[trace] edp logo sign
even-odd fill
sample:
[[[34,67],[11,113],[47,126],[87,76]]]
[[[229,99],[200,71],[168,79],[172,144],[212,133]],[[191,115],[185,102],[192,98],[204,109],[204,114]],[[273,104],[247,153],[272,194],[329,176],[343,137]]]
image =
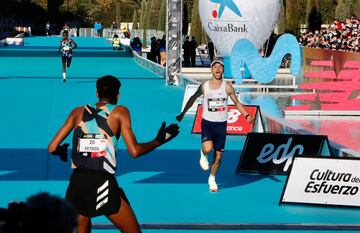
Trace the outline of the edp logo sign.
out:
[[[326,136],[308,135],[282,134],[256,133],[249,133],[247,137],[237,169],[237,172],[257,172],[264,173],[287,174],[289,171],[290,166],[292,162],[292,158],[297,155],[330,156],[330,150],[328,140]]]

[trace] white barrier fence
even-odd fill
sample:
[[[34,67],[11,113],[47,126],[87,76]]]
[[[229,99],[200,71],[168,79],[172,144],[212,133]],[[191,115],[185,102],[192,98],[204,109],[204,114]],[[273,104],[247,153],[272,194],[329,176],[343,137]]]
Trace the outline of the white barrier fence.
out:
[[[74,28],[69,31],[70,36],[91,37],[95,37],[99,36],[97,31],[93,28],[80,28],[78,29]],[[124,37],[124,33],[122,29],[103,28],[100,32],[100,36],[103,37],[108,38],[112,38],[116,33],[120,38]],[[163,37],[164,33],[163,31],[159,31],[150,29],[151,30],[146,30],[146,37],[147,43],[151,44],[150,43],[150,41],[151,37],[155,36],[157,39],[161,39]],[[131,38],[137,37],[142,38],[144,37],[144,30],[142,29],[132,29],[131,31],[130,29]]]
[[[162,66],[145,58],[144,58],[133,51],[133,55],[135,60],[141,67],[151,70],[151,71],[165,79],[166,72],[165,67]]]
[[[79,28],[79,33],[78,33],[80,37],[93,37],[97,36],[95,30],[92,28]]]

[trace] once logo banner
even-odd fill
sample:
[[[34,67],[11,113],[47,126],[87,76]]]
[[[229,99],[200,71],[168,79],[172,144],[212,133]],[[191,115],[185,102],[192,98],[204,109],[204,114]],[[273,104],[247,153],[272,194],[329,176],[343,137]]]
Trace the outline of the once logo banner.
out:
[[[316,155],[331,156],[331,154],[328,141],[327,136],[309,135],[285,134],[255,133],[249,133],[247,137],[237,169],[237,172],[257,172],[283,174],[287,174],[290,166],[292,162],[292,158],[296,155]]]
[[[286,183],[280,203],[293,203],[330,205],[349,206],[360,207],[360,159],[327,158],[295,157],[293,163],[291,170]]]
[[[244,107],[248,113],[255,117],[256,120],[252,123],[248,123],[244,116],[243,117],[238,109],[233,105],[229,105],[228,108],[227,132],[228,135],[243,135],[253,131],[254,125],[255,123],[260,124],[262,124],[261,120],[260,111],[257,106],[244,105]],[[198,105],[197,113],[195,119],[192,131],[192,133],[201,133],[201,125],[203,109],[202,105]]]

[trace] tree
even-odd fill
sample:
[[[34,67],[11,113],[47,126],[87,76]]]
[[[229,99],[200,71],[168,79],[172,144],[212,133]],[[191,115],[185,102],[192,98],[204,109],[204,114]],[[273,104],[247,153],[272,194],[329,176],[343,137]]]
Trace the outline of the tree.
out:
[[[308,28],[309,31],[314,32],[321,29],[322,22],[322,18],[321,14],[318,0],[308,0],[308,2],[306,12],[306,17]]]
[[[332,22],[335,17],[335,13],[336,3],[334,0],[321,0],[320,9],[319,9],[321,14],[323,23],[328,24]]]
[[[188,33],[189,18],[188,17],[188,6],[185,2],[185,0],[183,4],[182,25],[182,33],[183,35],[187,35]]]
[[[353,0],[352,9],[352,14],[355,14],[359,19],[360,17],[360,0]]]
[[[89,15],[89,8],[91,7],[90,2],[89,0],[74,0],[76,1],[72,1],[72,3],[70,7],[71,12],[79,16],[79,17],[84,18]]]
[[[306,11],[306,22],[307,26],[309,24],[308,20],[311,12],[314,7],[318,10],[319,10],[318,4],[319,5],[317,0],[307,0]]]
[[[286,0],[286,31],[288,32],[296,35],[299,27],[299,23],[300,23],[299,19],[297,16],[297,1],[295,0]]]
[[[47,2],[48,12],[51,17],[56,18],[59,14],[59,8],[64,2],[64,0],[47,0]]]
[[[304,24],[306,24],[307,20],[307,4],[308,0],[297,0],[296,8],[297,14],[298,19],[299,17],[299,23]]]
[[[114,8],[113,5],[113,0],[96,0],[92,3],[88,13],[96,19],[99,20],[103,21],[104,16],[109,15]],[[113,16],[110,18],[114,18],[114,13]]]
[[[205,42],[203,34],[204,34],[203,29],[202,31],[202,26],[199,13],[199,0],[194,0],[192,12],[191,27],[191,36],[194,36],[196,40],[200,44]]]
[[[115,21],[117,25],[119,25],[120,28],[121,26],[121,20],[122,22],[121,15],[121,4],[122,4],[121,0],[114,0],[115,2],[115,16],[116,20]]]
[[[132,26],[133,24],[132,28],[134,29],[138,29],[139,20],[138,13],[138,9],[135,8],[134,11],[133,15],[133,19],[132,24],[133,22]]]
[[[183,35],[187,35],[189,33],[188,31],[189,27],[189,23],[191,23],[192,17],[193,8],[194,4],[194,0],[183,0],[183,25],[182,32],[183,30]]]
[[[45,9],[47,9],[47,0],[32,0],[32,2],[40,6]]]
[[[166,5],[166,0],[161,0],[160,8],[159,11],[159,15],[157,24],[157,28],[156,29],[161,31],[165,31],[166,29],[166,16],[167,12]]]
[[[147,18],[148,24],[148,28],[151,29],[156,29],[158,24],[159,16],[159,10],[160,6],[159,5],[159,1],[157,0],[152,0],[148,3],[149,11],[148,13],[147,11],[148,16],[148,20]]]
[[[184,8],[186,4],[187,8],[188,16],[188,19],[187,17],[188,22],[191,22],[192,14],[193,7],[194,5],[194,1],[196,0],[183,0]]]
[[[140,16],[140,28],[143,29],[145,28],[145,23],[146,19],[145,18],[146,6],[147,2],[144,0],[141,1]]]
[[[280,12],[277,25],[278,29],[278,33],[281,34],[283,34],[286,30],[286,10],[285,6],[286,4],[286,0],[281,0],[280,11]]]
[[[147,30],[149,27],[150,8],[150,7],[150,2],[146,1],[143,1],[144,5],[144,12],[142,7],[141,15],[143,15],[143,22],[141,27],[143,30],[143,39],[142,44],[143,42],[143,47],[147,47]]]
[[[342,21],[351,14],[351,12],[352,0],[339,0],[337,7],[336,5],[335,13],[335,17],[338,19]]]

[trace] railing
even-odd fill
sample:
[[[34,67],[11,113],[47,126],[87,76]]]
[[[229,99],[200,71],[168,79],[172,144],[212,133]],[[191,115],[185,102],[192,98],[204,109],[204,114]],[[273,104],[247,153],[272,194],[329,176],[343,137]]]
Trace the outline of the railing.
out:
[[[136,62],[142,67],[148,69],[154,73],[160,76],[165,79],[166,77],[166,71],[165,67],[162,66],[145,58],[141,56],[135,52],[133,50],[133,55]]]
[[[73,37],[77,37],[78,35],[78,29],[76,28],[71,28],[69,31],[69,36]],[[60,33],[61,36],[62,34],[64,31],[65,30],[61,30]]]
[[[178,80],[179,86],[183,87],[184,89],[188,84],[192,84],[199,85],[201,84],[201,82],[194,79],[192,79],[182,74],[178,73],[176,76]]]
[[[259,92],[261,92],[268,93],[270,89],[283,90],[292,90],[294,91],[298,89],[298,86],[296,85],[277,85],[255,84],[238,84],[233,86],[236,89],[255,89]]]
[[[104,28],[102,32],[102,36],[108,38],[113,38],[113,37],[116,33],[120,38],[123,37],[123,31],[120,29],[114,29],[108,28]]]
[[[70,36],[91,37],[96,37],[98,36],[97,31],[93,28],[81,28],[77,29],[75,28],[71,28],[69,32]],[[121,38],[125,36],[122,29],[103,28],[101,31],[100,36],[106,38],[111,38],[116,34]],[[163,31],[159,31],[150,29],[151,30],[146,30],[146,33],[147,43],[150,44],[150,38],[154,36],[159,39],[163,37],[164,33]],[[143,38],[144,33],[144,29],[132,29],[134,30],[130,30],[131,36],[132,38],[135,37]],[[61,30],[60,35],[63,31]]]

